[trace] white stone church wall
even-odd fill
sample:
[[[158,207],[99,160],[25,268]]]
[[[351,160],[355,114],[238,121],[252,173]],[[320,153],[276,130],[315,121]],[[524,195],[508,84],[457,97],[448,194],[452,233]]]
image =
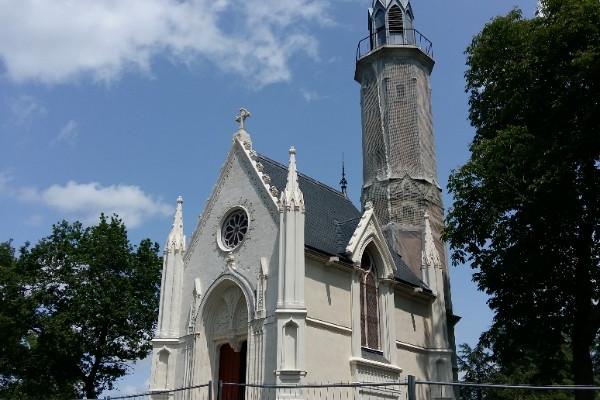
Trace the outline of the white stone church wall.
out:
[[[340,382],[348,382],[352,380],[349,360],[351,356],[351,326],[352,316],[351,289],[352,275],[350,270],[346,271],[334,264],[328,265],[310,257],[306,257],[306,278],[305,282],[307,315],[306,367],[307,371],[306,382],[313,383]]]
[[[279,214],[273,201],[257,179],[240,145],[236,143],[223,168],[221,178],[215,187],[214,197],[207,203],[197,229],[188,246],[185,265],[180,325],[181,336],[188,333],[190,308],[196,320],[195,332],[201,331],[202,316],[197,314],[198,307],[202,302],[207,291],[216,279],[224,273],[238,273],[249,285],[252,290],[256,290],[261,258],[266,262],[268,272],[265,301],[268,315],[273,313],[277,297],[278,235]],[[221,249],[217,240],[219,229],[224,218],[232,208],[242,206],[249,215],[249,230],[243,243],[231,253]],[[200,335],[196,340],[194,382],[198,383],[210,376],[207,365],[199,365],[208,355],[205,349],[207,345],[206,338]],[[264,338],[266,342],[265,351],[269,351],[269,341],[274,340],[267,326]],[[178,371],[185,371],[184,357],[179,357]],[[267,354],[265,362],[265,371],[273,370]],[[194,300],[194,289],[198,287],[199,278],[200,296]],[[177,384],[183,385],[184,373],[179,373]],[[228,260],[230,253],[234,258]],[[248,342],[250,346],[250,336]]]
[[[317,325],[307,322],[306,361],[307,372],[306,379],[306,383],[328,383],[351,382],[352,378],[349,360],[351,356],[351,332],[345,332],[331,328],[327,328],[322,325]]]
[[[352,278],[351,271],[344,271],[334,265],[327,265],[320,263],[316,260],[306,257],[306,269],[305,292],[310,295],[306,295],[306,302],[308,317],[351,329],[351,286]]]
[[[395,306],[394,309],[394,314],[396,330],[396,341],[423,348],[430,347],[431,339],[431,331],[430,314],[431,304],[422,300],[411,299],[405,294],[396,289],[394,299]]]

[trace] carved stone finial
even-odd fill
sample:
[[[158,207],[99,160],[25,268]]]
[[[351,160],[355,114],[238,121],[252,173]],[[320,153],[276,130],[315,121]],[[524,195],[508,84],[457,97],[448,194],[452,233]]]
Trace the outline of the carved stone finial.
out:
[[[243,108],[240,108],[239,114],[236,116],[235,121],[239,123],[239,127],[240,131],[245,129],[244,123],[245,125],[245,120],[251,116],[251,113],[246,109],[242,107]]]
[[[373,203],[371,201],[367,201],[365,204],[365,210],[369,210],[373,209]]]
[[[285,205],[287,207],[292,207],[304,211],[305,209],[303,194],[302,193],[299,186],[299,182],[296,164],[296,150],[293,145],[289,150],[289,154],[288,175],[285,189],[281,195],[280,201],[281,205]]]
[[[177,204],[172,227],[168,237],[167,246],[167,251],[184,251],[185,247],[185,239],[183,229],[183,200],[182,196],[178,196],[177,200]]]

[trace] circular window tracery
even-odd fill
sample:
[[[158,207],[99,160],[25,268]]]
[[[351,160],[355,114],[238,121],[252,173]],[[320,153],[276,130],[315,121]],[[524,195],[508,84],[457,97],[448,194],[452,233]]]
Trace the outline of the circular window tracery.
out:
[[[228,250],[232,250],[238,246],[243,241],[248,230],[248,214],[242,209],[236,209],[227,216],[221,228],[221,241],[224,247]]]

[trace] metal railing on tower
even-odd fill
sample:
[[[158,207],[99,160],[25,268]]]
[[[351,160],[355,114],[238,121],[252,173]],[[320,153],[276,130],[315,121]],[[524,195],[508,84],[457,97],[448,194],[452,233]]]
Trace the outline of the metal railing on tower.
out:
[[[357,61],[374,51],[385,46],[386,47],[414,47],[418,48],[431,58],[433,58],[433,45],[431,41],[417,30],[415,29],[405,29],[401,32],[397,32],[391,33],[387,30],[382,28],[378,32],[373,33],[359,41],[357,48],[356,59]]]

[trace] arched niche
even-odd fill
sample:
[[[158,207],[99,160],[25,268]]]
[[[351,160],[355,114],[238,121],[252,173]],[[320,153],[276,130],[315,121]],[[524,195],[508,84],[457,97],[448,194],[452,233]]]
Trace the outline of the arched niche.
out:
[[[289,320],[283,327],[283,369],[288,370],[294,370],[298,369],[298,335],[299,327],[297,323],[293,320]]]
[[[155,381],[156,387],[160,389],[168,389],[168,377],[170,352],[166,348],[162,348],[158,353],[156,368]]]

